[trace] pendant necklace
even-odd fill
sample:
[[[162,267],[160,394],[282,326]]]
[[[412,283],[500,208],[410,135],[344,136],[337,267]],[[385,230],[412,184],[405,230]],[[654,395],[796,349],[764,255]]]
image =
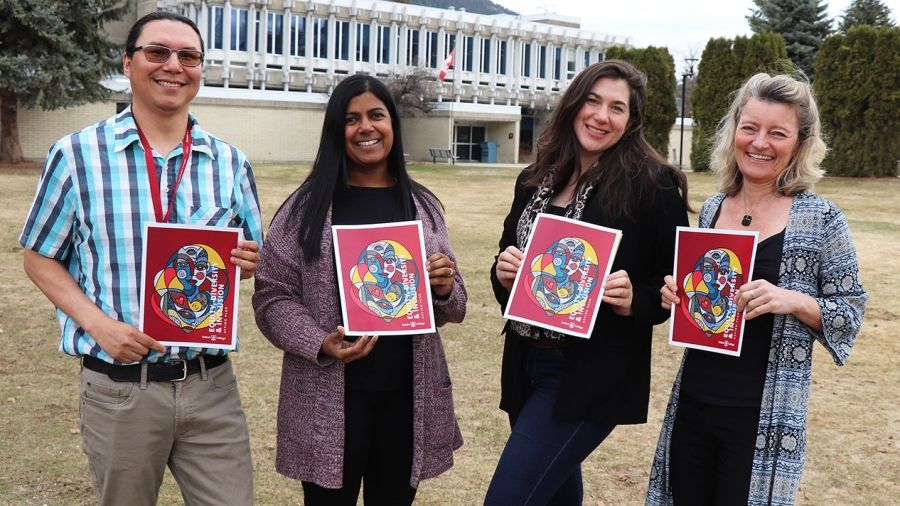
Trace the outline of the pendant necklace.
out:
[[[752,204],[750,204],[748,199],[746,193],[742,191],[742,195],[744,203],[744,215],[741,221],[741,225],[748,228],[751,224],[753,218],[751,213],[753,208]],[[761,203],[768,199],[772,195],[769,195],[760,200],[757,204]]]

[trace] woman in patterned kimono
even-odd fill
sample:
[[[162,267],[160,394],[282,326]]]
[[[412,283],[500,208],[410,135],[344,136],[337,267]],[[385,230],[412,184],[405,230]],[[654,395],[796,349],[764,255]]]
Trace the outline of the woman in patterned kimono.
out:
[[[812,344],[819,340],[839,366],[844,363],[862,324],[867,296],[860,282],[855,250],[844,214],[832,203],[812,193],[811,187],[824,174],[819,165],[828,150],[821,138],[818,111],[809,84],[792,76],[760,74],[752,76],[740,89],[718,131],[710,165],[718,176],[720,192],[706,201],[700,215],[700,227],[758,231],[759,237],[752,279],[737,292],[738,312],[746,309],[744,343],[740,358],[698,350],[687,350],[672,392],[651,471],[647,505],[793,504],[804,461],[807,405],[811,379]],[[678,303],[676,281],[669,275],[661,291],[664,309]]]

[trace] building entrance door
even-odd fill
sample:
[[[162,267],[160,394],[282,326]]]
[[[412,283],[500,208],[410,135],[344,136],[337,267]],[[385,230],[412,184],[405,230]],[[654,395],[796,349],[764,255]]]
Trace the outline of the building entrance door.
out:
[[[454,145],[455,153],[459,160],[464,161],[473,161],[480,162],[482,155],[481,143],[485,140],[485,127],[466,125],[459,125],[455,126]]]

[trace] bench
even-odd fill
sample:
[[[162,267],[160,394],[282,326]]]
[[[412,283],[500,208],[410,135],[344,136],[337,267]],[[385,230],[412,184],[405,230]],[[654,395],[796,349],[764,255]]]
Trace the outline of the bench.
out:
[[[436,163],[437,158],[447,159],[450,163],[455,165],[455,157],[450,149],[429,148],[429,152],[433,159],[433,163],[437,164]]]

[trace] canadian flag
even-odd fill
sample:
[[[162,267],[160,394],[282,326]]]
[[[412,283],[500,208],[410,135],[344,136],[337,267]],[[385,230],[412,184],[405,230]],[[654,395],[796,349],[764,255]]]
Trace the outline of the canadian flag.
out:
[[[445,79],[450,68],[454,67],[455,59],[454,52],[455,54],[455,47],[442,63],[438,74],[438,78],[441,83],[443,83]]]

